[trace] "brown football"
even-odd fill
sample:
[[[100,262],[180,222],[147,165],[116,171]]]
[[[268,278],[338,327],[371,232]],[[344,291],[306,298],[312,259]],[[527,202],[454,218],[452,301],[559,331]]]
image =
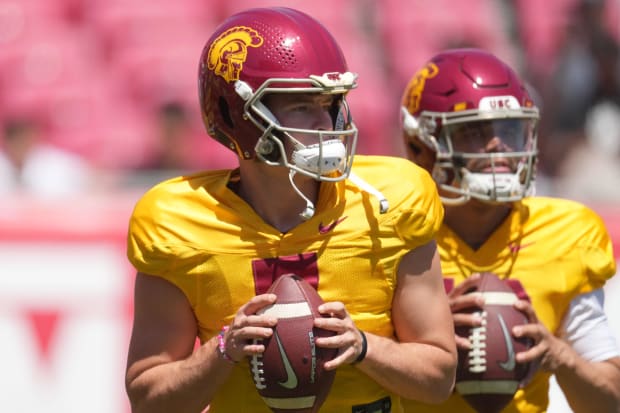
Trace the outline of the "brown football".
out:
[[[483,319],[483,326],[473,328],[457,327],[456,332],[459,336],[468,337],[473,347],[468,351],[459,349],[456,383],[456,390],[478,413],[499,413],[512,399],[520,384],[528,375],[530,365],[515,362],[515,354],[531,347],[531,339],[516,339],[511,332],[514,326],[528,323],[527,317],[513,306],[518,297],[510,286],[492,273],[483,273],[478,283],[467,293],[476,292],[484,294],[485,302],[483,308],[474,308],[463,310],[467,312],[479,312]]]
[[[323,301],[315,289],[300,277],[289,274],[278,278],[267,291],[277,295],[276,302],[261,312],[271,314],[279,319],[271,338],[263,340],[265,351],[261,356],[255,356],[250,359],[250,369],[256,388],[263,399],[274,413],[317,413],[324,402],[331,388],[336,370],[326,371],[323,367],[323,363],[334,358],[339,350],[316,347],[315,337],[334,335],[334,332],[314,327],[314,319],[322,316],[317,309]]]

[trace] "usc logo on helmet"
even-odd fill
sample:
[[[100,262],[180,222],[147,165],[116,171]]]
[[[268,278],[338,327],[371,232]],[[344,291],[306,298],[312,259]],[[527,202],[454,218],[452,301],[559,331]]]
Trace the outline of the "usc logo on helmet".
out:
[[[263,43],[263,39],[256,30],[243,26],[237,26],[227,30],[214,40],[208,52],[208,69],[229,82],[238,80],[241,72],[243,68],[243,64],[247,58],[248,47],[260,47]]]
[[[412,114],[416,113],[420,105],[421,96],[425,86],[426,80],[434,77],[438,74],[439,70],[435,63],[430,62],[417,72],[410,81],[406,89],[405,101],[405,105]]]

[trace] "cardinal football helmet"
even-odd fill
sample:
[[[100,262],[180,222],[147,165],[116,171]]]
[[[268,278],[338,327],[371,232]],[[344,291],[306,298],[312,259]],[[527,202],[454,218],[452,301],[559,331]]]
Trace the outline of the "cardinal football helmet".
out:
[[[202,117],[209,135],[236,153],[240,159],[252,159],[256,157],[268,164],[287,167],[291,170],[325,181],[334,181],[346,178],[349,174],[357,140],[357,129],[351,119],[345,97],[348,91],[355,87],[357,75],[349,72],[342,51],[330,33],[315,19],[297,10],[281,7],[251,9],[234,14],[220,25],[205,45],[200,60],[198,81]],[[297,129],[281,125],[264,103],[264,97],[276,93],[311,93],[330,94],[334,96],[331,112],[334,130]],[[305,145],[293,137],[300,134],[313,137],[313,144]],[[285,152],[286,140],[294,150],[290,153]]]
[[[405,90],[402,100],[401,118],[405,141],[409,150],[416,152],[420,151],[419,143],[425,145],[434,157],[430,164],[430,171],[442,191],[442,200],[447,204],[459,204],[471,199],[494,202],[510,202],[518,200],[531,193],[533,188],[537,150],[537,127],[539,113],[523,83],[512,69],[494,55],[479,49],[452,49],[438,54],[413,76]]]

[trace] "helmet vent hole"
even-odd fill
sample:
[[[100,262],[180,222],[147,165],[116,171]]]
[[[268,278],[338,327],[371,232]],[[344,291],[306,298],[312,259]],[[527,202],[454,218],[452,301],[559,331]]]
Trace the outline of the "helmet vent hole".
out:
[[[289,46],[285,35],[276,27],[257,22],[256,26],[259,32],[264,33],[265,41],[265,45],[262,49],[270,61],[277,59],[282,67],[291,70],[295,70],[295,68],[298,64],[294,49],[294,43]]]
[[[220,112],[222,116],[223,121],[224,120],[228,127],[233,128],[234,126],[232,119],[230,115],[229,106],[225,99],[221,96],[218,101],[218,104]]]

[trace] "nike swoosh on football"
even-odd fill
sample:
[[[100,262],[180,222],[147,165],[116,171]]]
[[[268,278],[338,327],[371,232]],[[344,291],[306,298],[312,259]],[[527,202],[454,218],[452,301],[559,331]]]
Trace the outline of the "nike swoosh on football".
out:
[[[286,380],[282,382],[278,382],[278,384],[287,389],[292,389],[296,388],[298,384],[298,380],[293,368],[284,350],[276,331],[275,336],[276,340],[280,354],[287,376]]]
[[[347,218],[347,216],[345,216],[333,221],[331,224],[327,225],[323,225],[321,221],[318,228],[320,234],[324,234],[328,233],[333,230],[336,226]]]
[[[516,363],[514,348],[512,342],[509,331],[500,313],[498,317],[506,345],[508,358],[504,361],[499,363],[500,367],[506,371],[510,371],[514,370]]]

